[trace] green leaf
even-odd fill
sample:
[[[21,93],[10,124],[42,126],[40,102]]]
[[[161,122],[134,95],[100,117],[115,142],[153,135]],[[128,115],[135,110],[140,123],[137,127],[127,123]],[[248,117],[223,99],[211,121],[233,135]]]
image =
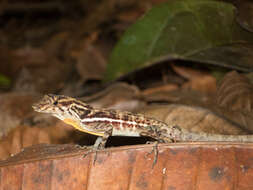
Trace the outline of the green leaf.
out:
[[[178,0],[161,4],[151,9],[145,16],[140,19],[127,30],[114,49],[111,55],[106,73],[105,80],[112,80],[124,74],[151,64],[157,61],[172,58],[176,58],[192,60],[203,60],[203,55],[201,58],[201,52],[210,50],[224,45],[229,46],[230,44],[245,43],[253,43],[253,35],[240,27],[235,21],[235,7],[230,4],[218,1],[208,0]]]
[[[11,82],[9,78],[5,77],[5,76],[0,74],[0,87],[9,87],[11,84]]]

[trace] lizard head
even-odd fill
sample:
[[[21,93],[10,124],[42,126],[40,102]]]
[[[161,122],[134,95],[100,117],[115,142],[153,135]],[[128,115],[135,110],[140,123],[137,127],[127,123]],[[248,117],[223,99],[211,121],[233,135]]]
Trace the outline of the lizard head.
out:
[[[69,96],[60,95],[48,94],[43,97],[40,101],[36,103],[32,106],[35,111],[43,113],[47,113],[52,115],[62,120],[69,119],[76,120],[76,121],[80,120],[80,117],[85,110],[88,110],[92,108],[88,105],[74,98],[68,97]]]

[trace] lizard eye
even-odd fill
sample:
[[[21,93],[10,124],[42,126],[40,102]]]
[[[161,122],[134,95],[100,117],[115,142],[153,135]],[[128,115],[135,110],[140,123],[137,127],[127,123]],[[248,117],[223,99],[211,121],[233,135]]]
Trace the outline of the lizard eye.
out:
[[[54,103],[52,104],[57,105],[58,103],[58,101],[54,101]]]

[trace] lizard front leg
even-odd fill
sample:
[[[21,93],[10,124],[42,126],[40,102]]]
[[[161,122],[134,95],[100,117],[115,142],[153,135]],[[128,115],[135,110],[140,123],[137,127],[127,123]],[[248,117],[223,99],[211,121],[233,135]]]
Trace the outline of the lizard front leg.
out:
[[[99,136],[96,140],[94,146],[93,144],[93,148],[98,149],[104,149],[108,138],[109,138],[110,135],[111,137],[112,131],[112,127],[110,130],[106,131],[105,132],[103,136]]]

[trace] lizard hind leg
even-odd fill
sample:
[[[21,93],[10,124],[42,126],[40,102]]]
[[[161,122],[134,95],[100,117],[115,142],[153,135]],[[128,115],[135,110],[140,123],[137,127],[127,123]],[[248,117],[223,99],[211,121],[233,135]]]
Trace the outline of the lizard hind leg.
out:
[[[84,157],[86,157],[89,153],[94,152],[95,154],[94,153],[93,165],[95,164],[97,157],[97,153],[99,150],[103,150],[105,147],[107,140],[112,133],[112,126],[109,130],[105,131],[103,136],[99,136],[96,140],[94,144],[83,156]]]
[[[161,143],[166,143],[168,142],[167,138],[166,140],[158,138],[157,137],[156,141],[149,141],[145,144],[153,144],[152,150],[151,151],[147,153],[145,157],[146,157],[151,154],[154,153],[154,157],[152,165],[152,167],[153,169],[156,163],[157,163],[159,150],[158,148],[158,144]],[[172,142],[171,140],[170,142]]]
[[[151,154],[154,153],[154,157],[152,165],[152,167],[153,169],[156,163],[157,163],[159,150],[158,148],[158,144],[160,143],[164,143],[166,142],[162,140],[158,140],[153,142],[148,141],[147,144],[153,144],[152,149],[151,151],[147,153],[145,157],[146,157]]]
[[[154,153],[154,157],[152,167],[153,169],[157,161],[158,157],[159,150],[158,149],[158,143],[165,143],[168,141],[163,139],[165,138],[162,138],[159,132],[155,126],[148,126],[146,129],[146,131],[143,131],[139,134],[142,136],[148,136],[154,139],[157,139],[155,140],[157,141],[153,142],[148,141],[147,144],[154,144],[154,146],[153,146],[151,151],[147,153],[148,154],[144,157],[146,157],[151,154]]]
[[[158,147],[158,141],[154,141],[156,142],[148,142],[148,144],[153,144],[152,149],[152,150],[145,155],[145,158],[147,158],[147,156],[153,153],[154,153],[154,157],[152,165],[152,167],[153,169],[156,163],[157,163],[158,155],[158,150],[159,152]]]

